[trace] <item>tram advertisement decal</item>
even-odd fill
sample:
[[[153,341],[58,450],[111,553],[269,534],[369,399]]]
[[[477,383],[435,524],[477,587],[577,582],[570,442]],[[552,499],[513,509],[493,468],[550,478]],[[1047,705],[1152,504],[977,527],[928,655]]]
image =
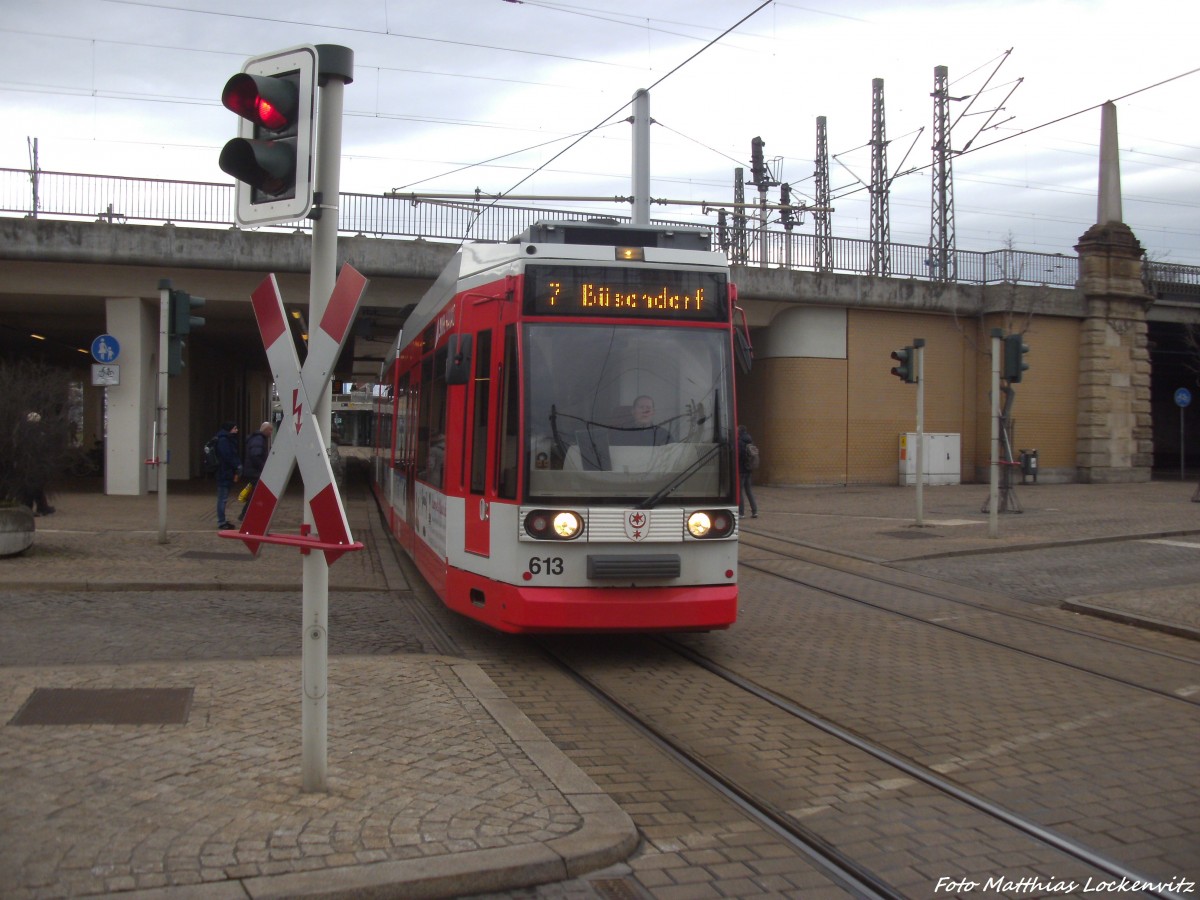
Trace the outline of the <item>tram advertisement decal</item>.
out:
[[[446,496],[421,482],[417,481],[415,485],[417,512],[416,531],[423,541],[442,558],[446,557]]]
[[[525,271],[525,313],[532,315],[593,316],[667,319],[697,321],[727,321],[729,316],[727,281],[723,273],[708,271],[622,267],[528,265]]]

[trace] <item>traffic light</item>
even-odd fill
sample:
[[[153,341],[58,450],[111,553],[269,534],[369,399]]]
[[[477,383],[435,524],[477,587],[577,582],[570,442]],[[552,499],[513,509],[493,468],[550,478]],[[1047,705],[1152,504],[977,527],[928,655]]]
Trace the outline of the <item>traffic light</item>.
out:
[[[780,204],[784,207],[780,212],[781,221],[785,228],[790,231],[794,223],[794,213],[791,207],[791,191],[789,183],[783,183],[780,187]]]
[[[243,225],[279,223],[306,217],[312,207],[317,51],[311,44],[248,59],[241,72],[229,78],[222,92],[222,104],[241,117],[238,137],[226,143],[219,157],[219,168],[236,179],[236,221]]]
[[[891,373],[906,383],[915,383],[917,379],[915,369],[915,354],[914,347],[908,346],[901,349],[892,351],[891,358],[897,361],[897,365],[890,369]]]
[[[766,184],[768,180],[763,152],[765,143],[761,137],[754,137],[752,140],[752,155],[751,159],[752,183],[758,185]]]
[[[190,333],[192,329],[204,325],[206,321],[203,317],[192,315],[192,310],[202,308],[206,302],[204,298],[194,297],[183,291],[171,289],[169,296],[168,327],[168,361],[167,370],[169,375],[179,375],[183,369],[182,351],[185,344],[184,337]]]
[[[1019,334],[1005,336],[1004,343],[1003,376],[1010,384],[1022,382],[1023,372],[1029,368],[1029,364],[1023,361],[1024,354],[1028,352],[1029,348],[1023,341],[1023,336]]]

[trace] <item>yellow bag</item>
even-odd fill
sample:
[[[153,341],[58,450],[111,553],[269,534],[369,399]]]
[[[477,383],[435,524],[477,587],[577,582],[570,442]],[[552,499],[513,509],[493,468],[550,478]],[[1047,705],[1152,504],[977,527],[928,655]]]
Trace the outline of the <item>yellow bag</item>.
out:
[[[242,489],[238,497],[239,502],[246,503],[249,499],[252,493],[253,485],[251,484],[247,484]]]

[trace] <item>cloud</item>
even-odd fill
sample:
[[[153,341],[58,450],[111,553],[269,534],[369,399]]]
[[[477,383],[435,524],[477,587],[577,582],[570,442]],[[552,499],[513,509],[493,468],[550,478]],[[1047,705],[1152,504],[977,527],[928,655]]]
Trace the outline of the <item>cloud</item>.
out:
[[[166,0],[44,0],[35,4],[8,3],[0,30],[0,99],[7,126],[0,138],[0,166],[28,165],[27,137],[37,137],[44,169],[226,182],[216,165],[219,148],[235,129],[233,117],[219,106],[219,89],[247,56],[300,43],[342,43],[355,51],[355,80],[345,93],[342,189],[375,194],[410,183],[438,191],[504,191],[519,183],[523,193],[629,194],[631,147],[626,105],[636,90],[662,80],[652,93],[652,193],[659,198],[730,202],[735,165],[748,166],[750,138],[761,134],[784,179],[811,196],[817,115],[827,117],[836,199],[835,236],[869,237],[869,198],[856,179],[870,180],[872,78],[884,78],[889,174],[897,176],[890,198],[892,240],[925,243],[929,232],[933,68],[948,66],[952,95],[980,95],[951,136],[956,149],[973,137],[970,153],[954,158],[956,235],[963,249],[993,249],[1009,235],[1019,248],[1068,253],[1094,217],[1100,102],[1132,93],[1118,103],[1126,216],[1150,250],[1178,261],[1200,264],[1195,200],[1200,194],[1200,155],[1189,116],[1200,73],[1133,94],[1195,67],[1190,31],[1191,5],[1173,0],[1144,0],[1135,16],[1115,0],[904,3],[852,0],[831,4],[777,0],[712,47],[706,44],[760,4],[751,0],[590,1],[586,0],[379,0],[345,4]],[[655,206],[653,215],[699,221],[697,208]],[[611,122],[556,159],[566,143],[611,117]],[[990,130],[974,135],[1001,101]]]

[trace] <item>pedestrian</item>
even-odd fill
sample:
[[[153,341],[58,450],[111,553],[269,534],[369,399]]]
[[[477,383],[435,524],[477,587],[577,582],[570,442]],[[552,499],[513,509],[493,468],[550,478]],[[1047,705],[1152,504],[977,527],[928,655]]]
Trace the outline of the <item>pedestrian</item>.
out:
[[[242,475],[246,483],[243,493],[245,497],[238,520],[239,525],[244,519],[255,487],[261,475],[267,459],[269,440],[273,433],[273,426],[271,422],[265,420],[256,432],[246,440],[245,458],[242,470]]]
[[[216,510],[219,530],[232,530],[237,528],[226,519],[226,506],[231,486],[239,481],[242,469],[237,442],[238,427],[234,421],[227,421],[222,424],[216,436],[217,442],[216,446],[218,461],[218,466],[216,474],[217,488]]]
[[[744,425],[740,425],[738,431],[738,464],[740,484],[739,503],[739,518],[745,515],[745,503],[748,498],[751,508],[751,518],[758,517],[757,505],[752,488],[752,474],[753,470],[751,456],[757,456],[757,449],[754,445],[752,437]],[[756,448],[752,452],[751,447]]]

